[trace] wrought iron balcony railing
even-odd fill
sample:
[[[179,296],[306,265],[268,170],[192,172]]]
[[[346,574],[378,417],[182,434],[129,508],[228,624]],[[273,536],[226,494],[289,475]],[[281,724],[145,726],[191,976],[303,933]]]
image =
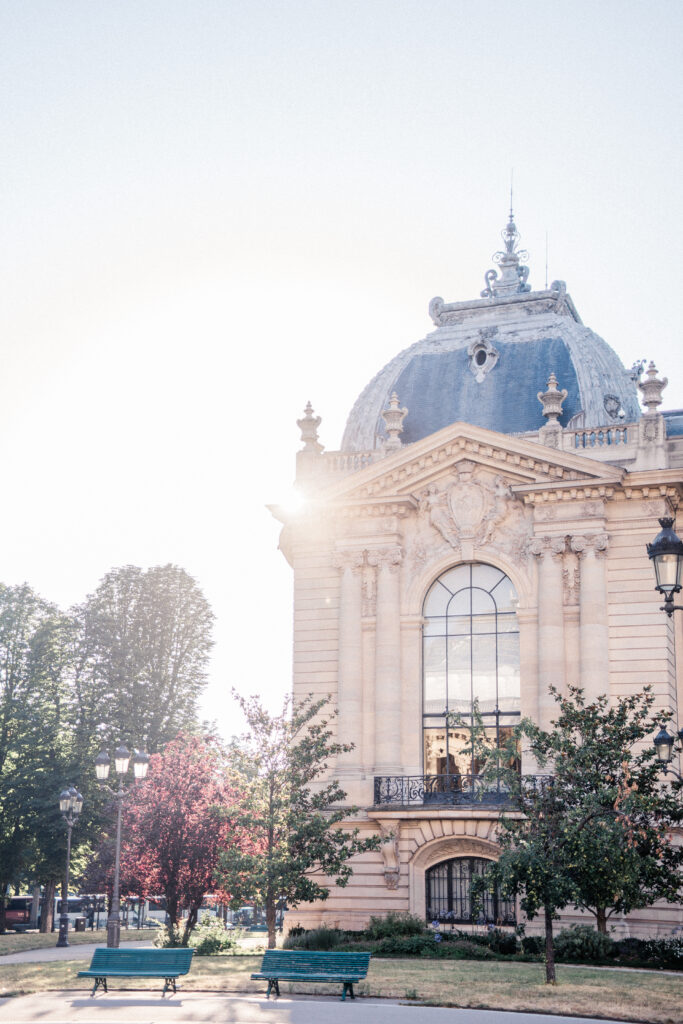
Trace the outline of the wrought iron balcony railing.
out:
[[[503,806],[509,801],[509,791],[501,780],[492,781],[479,775],[437,774],[433,775],[403,776],[374,776],[374,806],[411,807],[440,806]]]

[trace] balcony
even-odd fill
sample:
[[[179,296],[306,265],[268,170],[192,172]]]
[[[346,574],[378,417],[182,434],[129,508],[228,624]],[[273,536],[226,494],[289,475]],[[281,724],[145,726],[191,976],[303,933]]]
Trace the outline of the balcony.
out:
[[[416,808],[471,807],[502,808],[510,802],[510,793],[501,780],[492,781],[480,775],[435,774],[410,776],[374,776],[374,806],[393,809]]]

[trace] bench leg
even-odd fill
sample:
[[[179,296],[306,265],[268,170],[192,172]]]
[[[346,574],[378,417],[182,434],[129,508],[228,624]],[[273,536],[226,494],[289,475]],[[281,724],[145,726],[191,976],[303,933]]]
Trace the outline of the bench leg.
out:
[[[164,988],[162,992],[162,999],[165,995],[167,990],[172,987],[172,993],[176,995],[176,981],[174,977],[170,978],[166,978]]]
[[[351,998],[355,1000],[355,996],[353,990],[353,983],[349,982],[343,982],[343,987],[341,999],[343,1001],[345,1001],[347,990]]]
[[[276,977],[272,979],[268,979],[267,999],[271,998],[269,997],[272,989],[277,997],[280,997],[279,981]]]
[[[91,997],[95,997],[94,996],[97,990],[100,986],[103,987],[104,992],[107,993],[107,982],[105,977],[97,977],[94,984],[93,988],[91,992]]]

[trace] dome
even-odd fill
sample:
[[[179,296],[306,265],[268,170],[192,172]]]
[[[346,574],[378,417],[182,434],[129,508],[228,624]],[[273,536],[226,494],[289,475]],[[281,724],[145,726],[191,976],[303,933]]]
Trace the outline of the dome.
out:
[[[432,300],[428,309],[436,329],[390,361],[364,389],[349,415],[342,442],[343,451],[369,451],[381,446],[387,437],[383,415],[393,392],[408,412],[403,421],[402,444],[413,443],[459,420],[509,435],[537,431],[545,422],[537,393],[545,390],[550,374],[554,372],[560,388],[568,391],[559,423],[588,428],[635,421],[640,415],[635,381],[606,342],[583,324],[563,282],[557,281],[544,291],[531,291],[527,282],[526,254],[517,248],[519,236],[512,215],[502,234],[506,249],[493,255],[500,270],[489,270],[485,276],[486,287],[478,300],[445,304],[441,297]]]

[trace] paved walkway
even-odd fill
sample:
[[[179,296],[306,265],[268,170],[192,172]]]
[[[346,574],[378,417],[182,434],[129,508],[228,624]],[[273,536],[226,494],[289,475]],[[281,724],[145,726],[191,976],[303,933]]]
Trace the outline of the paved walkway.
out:
[[[90,960],[96,948],[101,948],[103,943],[87,943],[71,945],[65,948],[59,948],[55,945],[49,947],[24,951],[0,956],[0,970],[3,964],[63,960]],[[127,942],[121,944],[122,948],[134,948],[149,947],[153,944],[148,939],[147,941]]]
[[[357,1024],[624,1024],[620,1022],[524,1013],[412,1006],[389,1000],[361,999],[351,1004],[335,997],[323,1000],[318,997],[282,998],[269,1001],[256,997],[181,992],[164,1000],[150,993],[135,995],[100,995],[93,998],[74,991],[58,991],[0,1000],[0,1022],[11,1024],[142,1024],[258,1024],[348,1024]]]

